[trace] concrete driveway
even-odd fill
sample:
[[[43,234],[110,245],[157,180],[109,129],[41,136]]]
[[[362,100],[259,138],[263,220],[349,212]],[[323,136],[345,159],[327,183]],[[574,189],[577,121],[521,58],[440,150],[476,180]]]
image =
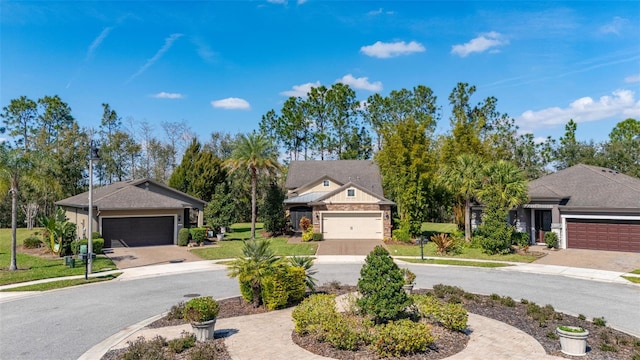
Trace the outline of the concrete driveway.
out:
[[[629,272],[640,268],[640,253],[576,249],[571,249],[549,250],[545,246],[537,245],[529,247],[531,251],[536,251],[543,252],[547,255],[535,261],[534,264],[556,265],[574,267],[624,272]]]
[[[160,245],[158,246],[136,247],[116,247],[104,250],[105,255],[112,260],[118,269],[122,269],[136,267],[169,263],[193,261],[201,261],[202,259],[196,255],[190,252],[190,248],[173,245]]]

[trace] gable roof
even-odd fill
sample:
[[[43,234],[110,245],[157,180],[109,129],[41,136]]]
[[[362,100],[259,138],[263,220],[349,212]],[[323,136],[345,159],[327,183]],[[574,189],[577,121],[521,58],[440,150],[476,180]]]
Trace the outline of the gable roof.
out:
[[[292,161],[289,165],[288,173],[285,187],[290,190],[296,189],[327,177],[333,179],[341,185],[351,182],[379,197],[383,197],[382,180],[378,166],[373,161],[367,160],[309,160],[307,161]]]
[[[97,209],[108,210],[143,209],[191,208],[194,203],[206,204],[201,200],[150,179],[137,179],[126,181],[118,182],[103,186],[93,189],[93,204]],[[55,205],[83,208],[87,208],[89,204],[88,196],[89,192],[85,192],[56,202]],[[146,187],[141,187],[147,184],[152,184],[189,201],[185,201],[163,194],[151,191]]]
[[[640,209],[640,179],[623,174],[611,169],[589,165],[579,164],[529,182],[529,194],[533,202],[546,198],[567,199],[566,207],[581,208]]]
[[[328,199],[337,194],[349,188],[355,188],[359,190],[369,194],[379,199],[378,204],[382,204],[395,205],[395,203],[362,187],[357,184],[353,182],[348,182],[339,188],[325,194],[321,196],[316,198],[311,204],[320,204],[324,203],[324,200]]]

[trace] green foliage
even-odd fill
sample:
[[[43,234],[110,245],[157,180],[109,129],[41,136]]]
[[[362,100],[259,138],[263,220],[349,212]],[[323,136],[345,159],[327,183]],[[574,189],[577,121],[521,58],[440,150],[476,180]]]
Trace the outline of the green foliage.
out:
[[[501,304],[508,307],[515,307],[516,303],[511,297],[507,296],[500,298],[500,300]]]
[[[252,285],[253,284],[249,281],[239,281],[239,284],[241,295],[245,301],[249,302],[253,302],[254,300],[254,295]]]
[[[203,200],[207,201],[211,200],[216,191],[217,185],[226,181],[227,177],[226,171],[222,167],[222,160],[216,156],[210,148],[202,146],[200,142],[194,137],[189,145],[185,150],[180,164],[174,169],[168,182],[169,186],[183,192]]]
[[[203,243],[206,238],[206,233],[207,229],[205,228],[190,228],[189,231],[192,239],[198,243],[199,244]]]
[[[234,200],[234,195],[225,183],[220,183],[215,188],[215,192],[204,210],[204,217],[208,225],[214,229],[214,231],[218,232],[222,226],[229,226],[235,222],[235,208],[236,204]]]
[[[202,297],[198,297],[191,299],[185,303],[184,308],[184,319],[190,322],[204,322],[215,319],[218,315],[219,311],[219,305],[217,301],[210,296],[206,296]]]
[[[348,350],[354,351],[370,341],[368,337],[371,324],[365,321],[361,322],[358,317],[342,314],[338,314],[338,317],[331,319],[334,320],[324,325],[326,329],[325,340],[327,342],[337,349]]]
[[[315,241],[321,241],[323,237],[322,234],[323,233],[316,233],[314,232],[312,236],[312,240]]]
[[[442,255],[447,254],[451,252],[455,249],[456,241],[454,237],[449,237],[449,235],[445,233],[441,233],[430,236],[430,240],[436,244],[438,250],[438,254]]]
[[[309,226],[308,226],[306,230],[302,232],[302,241],[307,242],[313,240],[313,234],[314,236],[313,227]],[[301,223],[304,218],[305,220],[304,216],[301,220]]]
[[[93,238],[92,241],[92,249],[93,253],[97,254],[101,254],[104,246],[104,239],[100,238]],[[81,240],[74,241],[71,243],[71,247],[73,254],[79,254],[80,248],[83,245],[88,245],[88,239],[79,239]]]
[[[520,248],[525,248],[529,246],[529,242],[530,238],[529,234],[525,232],[513,232],[512,237],[512,244],[514,244]]]
[[[394,240],[406,243],[410,243],[411,241],[411,236],[409,230],[406,228],[402,228],[402,227],[392,231],[392,236]]]
[[[374,347],[377,354],[382,357],[400,357],[409,354],[426,351],[429,346],[434,343],[434,338],[428,325],[406,319],[402,319],[397,321],[392,321],[386,324],[380,326],[373,342]]]
[[[497,207],[492,203],[486,206],[485,209],[482,223],[478,228],[478,234],[482,237],[481,246],[484,252],[491,255],[496,254],[507,254],[511,252],[511,239],[513,231],[513,226],[509,225],[507,221],[508,209]]]
[[[59,206],[54,213],[48,217],[43,217],[39,220],[44,228],[45,226],[44,236],[49,238],[47,245],[49,246],[53,253],[62,256],[72,254],[71,244],[76,237],[76,226],[67,219],[64,210]]]
[[[238,278],[242,289],[242,283],[249,283],[251,287],[253,294],[251,298],[255,307],[259,306],[261,302],[262,284],[262,280],[276,271],[281,258],[276,257],[273,251],[270,247],[270,242],[267,240],[250,240],[244,242],[243,257],[238,257],[229,265],[228,272],[228,276]]]
[[[271,182],[268,187],[266,197],[262,207],[261,218],[264,223],[264,230],[271,233],[272,235],[277,235],[284,234],[286,227],[286,220],[284,208],[285,191],[275,182]]]
[[[174,353],[178,354],[184,352],[184,351],[193,347],[196,345],[196,337],[194,334],[183,331],[180,337],[176,339],[172,339],[168,341],[168,346],[170,350]]]
[[[400,269],[402,273],[404,281],[404,284],[411,285],[409,284],[413,284],[416,278],[416,275],[410,269],[406,268],[401,268],[403,269]]]
[[[597,326],[604,327],[606,324],[606,320],[603,318],[605,317],[597,317],[592,319],[593,324]]]
[[[133,341],[127,341],[128,346],[123,355],[123,360],[169,360],[169,358],[164,351],[164,347],[168,344],[165,338],[159,335],[150,340],[146,340],[142,335]]]
[[[446,328],[455,331],[464,331],[467,327],[468,315],[462,304],[456,303],[444,303],[434,296],[426,295],[415,295],[413,297],[415,306],[420,316],[430,322],[439,323]]]
[[[545,243],[548,249],[559,247],[558,246],[558,237],[556,233],[552,232],[545,232],[544,237]]]
[[[181,246],[187,246],[191,238],[191,234],[189,229],[187,228],[181,228],[178,233],[178,245]]]
[[[200,344],[190,351],[188,355],[188,360],[203,360],[222,359],[226,353],[226,349],[224,343],[214,342],[205,342]]]
[[[296,332],[301,335],[311,335],[323,338],[326,331],[323,324],[329,324],[335,322],[339,315],[335,307],[335,295],[329,294],[313,294],[300,303],[292,312]]]
[[[185,303],[182,301],[177,304],[172,306],[165,317],[169,320],[173,320],[182,319],[184,318],[184,309]]]
[[[357,305],[362,312],[372,317],[376,323],[381,323],[398,318],[404,311],[407,306],[411,305],[412,301],[403,290],[404,280],[402,273],[385,248],[378,245],[369,253],[361,270],[357,286],[359,292],[362,296],[357,301]]]
[[[443,298],[448,295],[458,296],[459,297],[464,296],[465,292],[462,288],[454,286],[441,284],[437,284],[433,286],[433,292],[435,296],[439,298]]]
[[[307,256],[298,256],[295,255],[289,258],[289,260],[292,266],[295,266],[301,268],[305,271],[305,282],[306,286],[309,290],[314,291],[316,286],[316,280],[313,276],[318,272],[312,268],[313,266],[314,258]]]
[[[306,288],[305,279],[305,272],[303,268],[291,266],[282,263],[274,273],[264,277],[261,282],[262,291],[261,295],[265,306],[270,310],[280,309],[284,307],[288,304],[298,302],[304,297]]]
[[[23,246],[26,248],[30,248],[30,249],[43,247],[42,246],[44,245],[42,241],[38,236],[33,235],[28,237],[23,240]]]

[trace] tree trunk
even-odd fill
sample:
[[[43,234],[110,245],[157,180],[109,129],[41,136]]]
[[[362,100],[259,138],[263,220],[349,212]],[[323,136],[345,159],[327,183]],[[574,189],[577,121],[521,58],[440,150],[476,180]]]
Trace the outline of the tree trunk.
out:
[[[256,229],[257,211],[256,206],[257,199],[256,201],[257,193],[257,171],[255,168],[251,168],[251,188],[252,194],[251,205],[252,209],[251,222],[251,235],[252,239],[256,239]]]
[[[465,199],[465,215],[464,213],[465,219],[465,240],[466,242],[470,242],[471,238],[471,200],[469,199]]]
[[[9,271],[17,270],[16,252],[17,238],[17,203],[18,193],[16,184],[12,184],[11,193],[12,200],[11,225],[11,255]]]
[[[257,284],[252,284],[253,294],[253,306],[256,308],[260,306],[261,300],[261,287],[259,282],[258,280]]]

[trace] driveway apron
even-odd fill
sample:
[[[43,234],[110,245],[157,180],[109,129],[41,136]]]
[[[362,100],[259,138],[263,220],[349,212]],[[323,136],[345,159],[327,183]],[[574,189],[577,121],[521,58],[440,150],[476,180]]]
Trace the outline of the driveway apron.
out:
[[[385,246],[382,240],[375,240],[357,239],[353,240],[323,240],[318,243],[319,246],[316,255],[367,255],[378,245]]]

